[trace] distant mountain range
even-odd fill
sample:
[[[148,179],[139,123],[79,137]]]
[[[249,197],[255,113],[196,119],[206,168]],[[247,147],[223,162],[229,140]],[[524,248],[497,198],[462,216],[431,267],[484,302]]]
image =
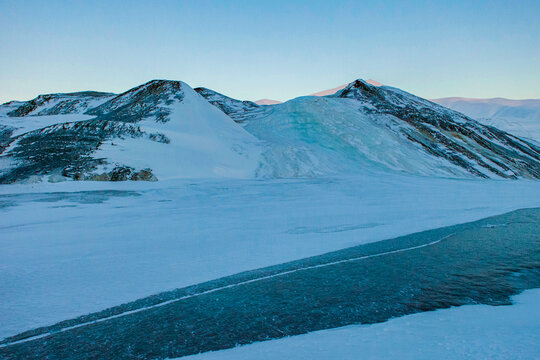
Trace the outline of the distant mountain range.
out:
[[[309,95],[310,96],[325,96],[332,95],[345,88],[349,84],[344,84],[337,87],[330,89],[317,92]],[[275,100],[269,99],[262,99],[260,100],[255,101],[256,104],[261,105],[273,105],[278,104],[283,102]],[[374,86],[383,86],[383,84],[376,81],[372,79],[368,79],[366,82]]]
[[[522,137],[528,138],[540,142],[540,99],[517,100],[513,100],[501,98],[481,99],[452,97],[436,99],[432,101],[449,108],[463,113],[487,125],[496,127]]]
[[[254,102],[237,100],[205,88],[192,88],[180,81],[154,80],[119,94],[89,92],[42,95],[30,101],[12,101],[0,106],[0,183],[78,180],[150,180],[174,178],[251,177],[307,177],[372,172],[403,172],[412,174],[434,176],[497,178],[540,178],[540,148],[534,143],[489,126],[485,126],[463,114],[397,89],[368,81],[356,80],[343,87],[317,93],[311,97],[302,97],[279,104],[261,105]]]

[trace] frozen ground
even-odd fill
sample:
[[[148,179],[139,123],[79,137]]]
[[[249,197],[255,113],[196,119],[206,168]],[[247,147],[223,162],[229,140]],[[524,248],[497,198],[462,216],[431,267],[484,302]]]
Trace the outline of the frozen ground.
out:
[[[244,271],[427,229],[464,222],[520,208],[540,206],[540,184],[530,181],[456,180],[401,176],[386,176],[382,174],[336,179],[292,180],[162,181],[155,183],[128,182],[120,183],[74,182],[56,184],[12,185],[0,187],[0,294],[0,338],[19,332],[99,310],[152,294]]]
[[[373,325],[358,325],[320,331],[302,335],[259,343],[216,352],[211,352],[181,358],[188,360],[208,360],[249,359],[254,360],[287,359],[291,360],[300,359],[339,359],[344,360],[371,359],[540,359],[540,343],[537,338],[540,331],[540,289],[526,291],[514,297],[514,305],[504,306],[473,305],[421,313],[394,319],[387,322]]]

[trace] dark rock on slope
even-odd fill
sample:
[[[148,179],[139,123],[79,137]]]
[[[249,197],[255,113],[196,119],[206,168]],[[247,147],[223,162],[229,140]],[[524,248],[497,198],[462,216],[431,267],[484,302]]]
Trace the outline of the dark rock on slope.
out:
[[[81,98],[80,94],[90,94],[106,98],[98,106],[87,111],[86,114],[96,116],[90,120],[57,124],[11,137],[12,130],[8,128],[0,129],[0,151],[6,151],[0,157],[15,165],[0,173],[0,183],[10,183],[22,180],[34,175],[41,175],[61,172],[64,176],[68,176],[79,180],[91,176],[98,166],[106,163],[106,159],[96,158],[92,155],[104,142],[117,138],[137,138],[144,137],[155,142],[168,143],[169,139],[162,133],[147,133],[134,123],[150,118],[157,122],[166,122],[170,113],[169,106],[177,101],[181,103],[183,95],[180,81],[154,80],[117,96],[101,93],[85,93],[44,95],[21,105],[9,113],[11,117],[28,115],[38,109],[38,115],[58,113],[62,109],[62,115],[85,108],[78,102]],[[55,99],[56,103],[53,107],[39,110],[50,99]]]
[[[251,118],[263,116],[271,111],[271,107],[257,104],[250,101],[243,101],[234,99],[209,89],[201,87],[193,89],[197,92],[213,105],[221,110],[235,121],[240,123]]]
[[[372,115],[391,115],[413,127],[402,129],[408,139],[419,144],[430,154],[444,158],[457,165],[465,168],[471,173],[480,177],[489,177],[489,172],[504,178],[515,178],[519,177],[540,178],[540,149],[533,144],[495,128],[483,125],[462,114],[443,107],[434,103],[394,88],[373,86],[361,80],[357,80],[330,97],[355,99],[362,103],[360,110]]]
[[[65,114],[82,113],[88,109],[114,96],[114,94],[101,92],[88,91],[86,92],[52,94],[40,95],[35,99],[25,102],[9,102],[4,105],[15,107],[12,111],[8,112],[7,115],[13,117],[22,117],[30,115],[56,115]]]
[[[86,114],[98,116],[98,119],[104,119],[125,122],[138,122],[145,118],[154,117],[157,122],[167,122],[171,111],[168,107],[176,101],[181,102],[183,98],[182,87],[179,81],[154,80],[129,90],[119,95],[99,106],[87,111]]]

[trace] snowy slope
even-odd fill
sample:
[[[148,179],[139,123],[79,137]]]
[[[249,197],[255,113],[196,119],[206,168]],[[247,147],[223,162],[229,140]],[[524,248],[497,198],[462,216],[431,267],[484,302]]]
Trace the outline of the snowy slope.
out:
[[[275,106],[273,113],[266,117],[245,122],[245,129],[267,143],[268,147],[263,156],[265,161],[258,175],[272,177],[320,176],[328,174],[359,172],[363,173],[377,171],[393,170],[410,172],[425,175],[444,175],[467,176],[467,172],[448,162],[425,154],[419,147],[358,111],[358,101],[346,99],[303,97]]]
[[[11,101],[0,106],[0,116],[5,116],[20,117],[42,115],[53,115],[82,114],[87,110],[98,106],[117,95],[109,93],[90,91],[85,92],[64,93],[40,95],[34,99],[29,101]]]
[[[501,98],[481,99],[451,97],[453,98],[447,98],[433,99],[434,102],[444,106],[463,113],[487,125],[493,126],[521,137],[528,138],[540,142],[540,99],[518,100],[513,100]]]
[[[236,100],[206,88],[193,89],[178,81],[154,80],[116,96],[99,93],[85,93],[44,95],[25,103],[11,102],[0,107],[0,154],[0,182],[35,181],[51,175],[56,179],[118,180],[141,179],[147,179],[226,177],[309,177],[326,175],[374,172],[401,172],[431,176],[502,178],[540,178],[540,150],[538,146],[491,127],[483,126],[462,114],[394,88],[357,80],[332,95],[303,97],[274,105],[259,105],[253,102]]]
[[[259,175],[273,177],[316,176],[331,173],[378,171],[395,171],[426,175],[468,177],[466,176],[509,178],[523,177],[536,178],[540,177],[540,148],[496,129],[486,127],[463,115],[395,88],[373,86],[361,80],[357,80],[335,94],[325,97],[303,97],[270,107],[273,111],[264,117],[245,118],[244,128],[266,143],[268,147],[264,154],[265,161]]]
[[[87,92],[69,93],[65,93],[41,95],[34,99],[29,101],[11,101],[0,105],[0,155],[6,146],[12,141],[14,137],[36,130],[58,124],[89,120],[92,116],[82,114],[87,110],[99,105],[116,96],[111,93],[107,93],[88,91]],[[1,163],[6,161],[0,159],[0,172],[1,170]]]
[[[81,178],[112,177],[121,172],[128,175],[116,176],[120,179],[129,178],[130,174],[147,168],[159,179],[178,177],[251,177],[258,165],[258,151],[257,140],[185,84],[177,81],[156,80],[137,87],[117,96],[107,96],[104,101],[93,102],[94,108],[86,109],[88,103],[69,112],[84,112],[84,114],[60,115],[42,115],[56,112],[58,103],[45,108],[41,106],[27,113],[28,104],[8,104],[3,106],[6,116],[0,117],[0,124],[4,125],[0,161],[9,166],[0,169],[0,182],[13,182],[35,175],[61,174],[70,177]],[[28,116],[14,118],[14,114]]]
[[[242,101],[231,98],[222,94],[206,88],[200,87],[195,89],[195,91],[205,98],[210,103],[221,110],[239,124],[248,118],[251,118],[265,115],[269,111],[269,107],[260,105],[254,102],[248,101]]]
[[[514,305],[504,306],[473,305],[416,314],[394,319],[384,323],[364,326],[360,325],[320,331],[297,336],[257,343],[232,349],[206,353],[181,358],[187,360],[242,360],[246,359],[269,360],[277,359],[302,360],[307,359],[316,360],[339,359],[343,360],[372,359],[397,359],[426,360],[437,359],[441,360],[468,359],[472,360],[485,359],[538,359],[540,355],[540,346],[536,335],[540,332],[540,289],[533,289],[513,297]]]
[[[170,89],[171,95],[163,102],[168,106],[159,106],[159,114],[147,117],[137,123],[139,130],[149,134],[158,134],[164,141],[142,140],[137,138],[115,139],[103,144],[95,154],[95,158],[105,158],[111,164],[121,163],[137,168],[151,168],[158,179],[179,178],[237,177],[241,178],[252,177],[258,165],[259,150],[256,139],[205,100],[186,84],[178,82],[167,82],[168,86],[178,87],[177,93]],[[125,107],[124,103],[139,105],[139,101],[132,102],[132,94],[126,94],[127,99],[115,99],[121,103],[112,105],[114,108]],[[106,109],[105,116],[110,116],[110,110]],[[101,112],[99,108],[91,111],[95,113]],[[117,119],[119,114],[114,114],[113,118]],[[181,99],[174,99],[175,95]],[[111,105],[106,103],[103,107]]]

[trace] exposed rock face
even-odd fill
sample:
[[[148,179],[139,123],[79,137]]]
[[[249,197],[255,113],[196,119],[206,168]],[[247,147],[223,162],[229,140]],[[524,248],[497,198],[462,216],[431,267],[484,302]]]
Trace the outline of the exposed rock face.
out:
[[[231,98],[207,88],[200,87],[193,89],[197,92],[213,105],[221,110],[235,121],[240,123],[249,119],[266,115],[271,111],[271,107],[257,104],[250,101],[242,101]]]
[[[91,156],[92,152],[98,149],[104,141],[117,137],[141,137],[147,135],[132,124],[110,121],[83,121],[79,122],[59,124],[27,133],[13,139],[10,145],[10,151],[2,158],[9,159],[17,165],[4,174],[0,174],[0,183],[11,183],[35,174],[49,174],[64,168],[64,176],[74,178],[76,174],[82,174],[89,173],[98,166],[105,163],[103,159],[96,159]]]
[[[13,129],[8,127],[1,124],[0,125],[0,155],[8,145],[10,142],[11,137],[13,132]]]
[[[332,97],[355,99],[359,101],[361,105],[359,110],[369,114],[374,117],[381,115],[389,115],[406,123],[412,127],[404,127],[400,129],[408,139],[421,145],[425,151],[435,156],[444,158],[479,177],[490,177],[491,173],[503,178],[515,178],[519,177],[540,178],[540,149],[533,144],[492,127],[484,126],[462,114],[443,107],[429,101],[391,87],[376,87],[361,80],[357,80],[337,93]]]
[[[88,110],[85,114],[97,116],[90,120],[58,124],[31,131],[15,137],[10,137],[14,130],[0,125],[0,157],[16,165],[11,168],[0,172],[0,183],[16,182],[35,174],[50,174],[61,169],[64,176],[77,180],[83,180],[99,166],[106,163],[105,159],[96,158],[91,155],[105,142],[117,138],[146,138],[152,141],[166,144],[170,142],[169,138],[161,133],[143,131],[136,123],[148,118],[160,123],[167,122],[170,111],[169,106],[183,98],[182,87],[179,81],[154,80],[117,96],[107,93],[96,93],[92,92],[65,94],[42,95],[26,103],[8,104],[7,108],[16,108],[6,114],[12,117],[24,116],[29,114],[42,115],[67,114],[74,112],[81,113],[91,103],[90,99],[98,98],[97,106]],[[122,178],[120,174],[113,179]]]
[[[136,181],[158,181],[157,177],[153,174],[151,169],[148,168],[137,171],[134,168],[126,166],[116,166],[112,171],[99,174],[92,174],[86,177],[86,180],[97,181],[129,181],[127,180]]]
[[[101,174],[93,174],[88,177],[88,180],[93,181],[110,181],[110,177],[109,177],[108,173],[103,173]]]
[[[83,92],[60,94],[54,94],[40,95],[36,98],[32,100],[15,104],[14,101],[5,105],[17,105],[14,110],[7,113],[8,116],[15,117],[22,117],[32,115],[54,115],[65,114],[82,113],[88,109],[97,106],[101,103],[113,97],[115,94],[100,92],[89,91]]]
[[[153,80],[119,95],[99,106],[87,111],[86,114],[95,115],[101,120],[110,120],[128,122],[137,122],[145,118],[152,117],[159,122],[167,122],[171,110],[167,108],[176,101],[182,101],[183,96],[181,83],[179,81]]]
[[[126,181],[130,179],[132,174],[134,171],[134,169],[130,167],[124,166],[120,166],[115,168],[109,173],[110,180],[113,181]]]
[[[130,180],[135,181],[156,181],[158,180],[156,176],[152,174],[152,170],[147,168],[133,173],[130,178]]]
[[[208,168],[228,175],[236,172],[222,169],[239,167],[255,148],[247,143],[262,141],[269,151],[264,151],[262,163],[256,157],[253,168],[262,176],[315,176],[369,167],[425,175],[493,177],[498,178],[540,178],[540,150],[536,145],[492,127],[482,125],[464,115],[395,88],[371,85],[361,80],[354,81],[333,95],[322,97],[301,97],[282,104],[261,106],[249,101],[239,101],[205,88],[192,89],[180,81],[154,80],[117,95],[93,92],[43,95],[28,102],[11,102],[0,106],[0,183],[11,183],[61,173],[63,177],[76,180],[117,181],[133,180],[156,181],[151,169],[136,170],[149,165],[131,163],[129,157],[121,156],[116,160],[116,149],[145,155],[150,147],[154,152],[150,159],[158,159],[165,143],[180,149],[178,159],[202,150],[200,159],[215,161]],[[181,168],[195,167],[197,176],[202,172],[187,160]],[[19,128],[19,121],[29,121],[31,126]],[[270,166],[279,170],[262,174]],[[224,155],[214,158],[218,148]],[[161,171],[152,165],[155,172],[162,178]],[[6,117],[16,118],[1,124]],[[441,166],[443,171],[430,171]],[[140,140],[152,141],[141,145]],[[230,139],[222,144],[222,138]],[[234,124],[231,119],[243,126]]]

